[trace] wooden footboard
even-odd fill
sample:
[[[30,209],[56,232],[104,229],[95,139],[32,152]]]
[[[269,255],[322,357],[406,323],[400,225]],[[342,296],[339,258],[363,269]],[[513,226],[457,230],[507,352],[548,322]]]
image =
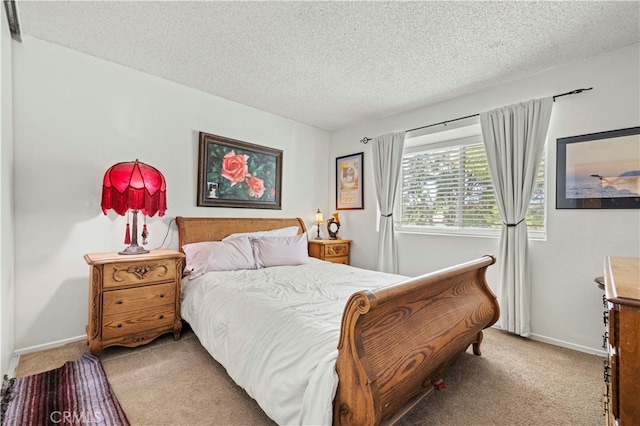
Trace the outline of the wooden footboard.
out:
[[[499,316],[499,308],[494,295],[486,284],[485,275],[487,267],[496,262],[492,256],[483,258],[399,283],[379,290],[358,292],[349,299],[343,314],[339,343],[339,353],[336,366],[339,382],[334,402],[334,425],[372,425],[392,423],[437,385],[452,361],[473,343],[476,356],[480,354],[479,344],[482,338],[482,330],[496,322]],[[268,230],[297,225],[300,233],[307,232],[303,221],[298,218],[194,218],[176,217],[179,233],[179,246],[204,241],[218,241],[232,233]]]
[[[475,355],[479,355],[483,329],[495,323],[499,317],[499,307],[495,297],[485,281],[486,268],[496,261],[491,255],[482,258],[412,279],[375,291],[364,291],[354,294],[347,303],[343,314],[338,357],[336,366],[339,382],[334,404],[334,425],[375,425],[394,422],[438,384],[449,365],[473,343]]]

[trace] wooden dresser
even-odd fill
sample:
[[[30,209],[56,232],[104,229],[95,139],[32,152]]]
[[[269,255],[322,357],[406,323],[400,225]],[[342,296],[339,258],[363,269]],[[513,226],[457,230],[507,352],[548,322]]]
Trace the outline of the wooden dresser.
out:
[[[132,347],[147,343],[166,332],[173,332],[176,341],[180,338],[181,325],[180,310],[180,278],[185,256],[178,252],[166,249],[158,249],[147,254],[135,255],[120,255],[116,253],[90,253],[83,257],[90,266],[89,316],[88,318],[87,333],[90,352],[95,355],[99,354],[103,348],[114,345],[118,345]]]
[[[608,257],[605,261],[605,324],[607,325],[605,345],[608,353],[604,374],[605,382],[604,407],[607,426],[630,426],[640,424],[640,258]]]
[[[351,240],[335,239],[337,240],[309,240],[308,243],[309,256],[335,263],[339,263],[349,265],[350,263],[350,246]]]

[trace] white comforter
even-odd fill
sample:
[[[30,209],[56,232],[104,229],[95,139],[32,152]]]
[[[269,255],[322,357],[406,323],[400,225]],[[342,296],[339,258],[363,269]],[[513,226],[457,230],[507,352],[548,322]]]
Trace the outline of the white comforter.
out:
[[[350,294],[365,289],[374,289],[402,280],[406,277],[365,270],[311,259],[309,264],[227,272],[211,272],[183,284],[182,316],[191,326],[203,345],[215,359],[223,365],[232,379],[257,401],[266,414],[280,425],[330,425],[332,421],[332,404],[338,381],[335,367],[342,312]]]

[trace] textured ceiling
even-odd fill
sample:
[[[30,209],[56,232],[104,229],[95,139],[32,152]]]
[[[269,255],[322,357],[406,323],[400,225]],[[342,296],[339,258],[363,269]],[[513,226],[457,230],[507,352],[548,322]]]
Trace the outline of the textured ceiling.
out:
[[[640,42],[640,2],[599,1],[531,2],[270,2],[162,2],[34,1],[16,0],[22,35],[32,36],[234,101],[331,131],[364,119],[373,119],[395,114],[515,80],[582,58]]]

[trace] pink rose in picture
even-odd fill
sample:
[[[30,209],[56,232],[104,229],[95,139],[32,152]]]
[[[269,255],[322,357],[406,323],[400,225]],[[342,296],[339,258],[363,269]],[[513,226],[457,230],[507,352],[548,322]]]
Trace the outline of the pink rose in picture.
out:
[[[221,175],[225,178],[231,181],[231,186],[232,186],[243,181],[248,174],[247,155],[236,155],[234,150],[232,150],[223,157]]]
[[[260,198],[263,194],[265,189],[263,180],[255,177],[249,174],[247,174],[246,180],[245,180],[251,191],[251,196],[256,198]]]

